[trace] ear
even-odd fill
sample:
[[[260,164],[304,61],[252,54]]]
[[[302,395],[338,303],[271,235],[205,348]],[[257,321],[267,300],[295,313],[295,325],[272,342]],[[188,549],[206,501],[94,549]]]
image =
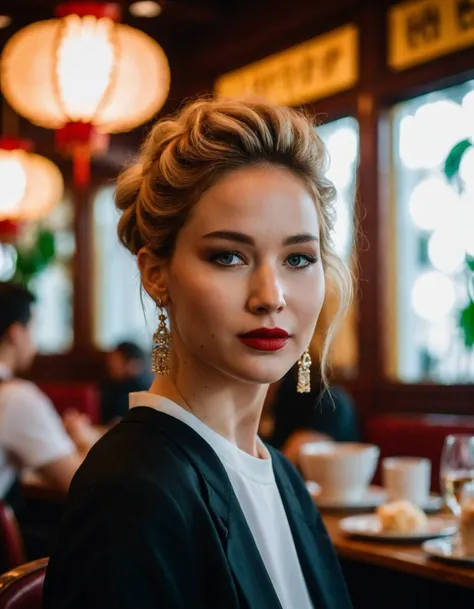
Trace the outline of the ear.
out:
[[[140,270],[143,287],[149,295],[155,302],[160,298],[165,301],[168,288],[168,266],[165,260],[157,258],[146,246],[139,251],[137,257],[138,265]]]

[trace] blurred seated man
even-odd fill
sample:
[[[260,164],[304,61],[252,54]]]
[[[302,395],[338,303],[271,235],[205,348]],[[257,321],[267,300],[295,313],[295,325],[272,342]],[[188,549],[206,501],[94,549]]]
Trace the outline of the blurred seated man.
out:
[[[360,441],[360,436],[356,412],[350,396],[340,387],[332,387],[328,390],[322,386],[320,379],[313,378],[311,382],[312,388],[310,393],[300,394],[296,392],[297,380],[297,368],[291,370],[278,382],[270,386],[262,415],[259,432],[262,439],[272,446],[280,450],[294,463],[298,465],[300,446],[307,442],[328,440],[341,441]]]
[[[106,356],[106,363],[109,379],[102,387],[102,422],[106,425],[114,424],[127,413],[129,406],[129,393],[148,390],[153,380],[151,373],[146,370],[147,366],[145,353],[138,345],[132,342],[121,342]]]
[[[32,305],[35,298],[25,287],[9,282],[0,282],[0,497],[10,503],[14,509],[19,498],[17,480],[18,475],[22,468],[33,468],[41,474],[55,487],[60,491],[66,493],[72,478],[82,459],[49,398],[34,384],[17,377],[27,371],[34,358],[36,351],[32,336]]]
[[[101,394],[102,426],[99,430],[92,425],[88,416],[74,410],[70,410],[65,413],[64,420],[65,427],[81,453],[86,453],[107,429],[115,425],[126,413],[129,407],[129,394],[149,389],[153,379],[151,372],[146,372],[147,365],[145,353],[139,346],[132,342],[120,342],[106,357],[106,364],[109,380],[103,385]]]

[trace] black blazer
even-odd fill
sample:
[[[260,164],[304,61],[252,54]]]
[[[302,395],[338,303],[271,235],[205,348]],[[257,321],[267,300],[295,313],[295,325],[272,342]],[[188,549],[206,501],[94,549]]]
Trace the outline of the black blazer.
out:
[[[223,465],[211,447],[191,428],[177,419],[146,407],[131,409],[122,421],[94,446],[73,480],[57,546],[50,559],[44,589],[44,609],[282,609]],[[298,473],[280,453],[270,448],[275,475],[289,522],[304,575],[315,609],[349,609],[351,605],[336,556],[320,517]]]

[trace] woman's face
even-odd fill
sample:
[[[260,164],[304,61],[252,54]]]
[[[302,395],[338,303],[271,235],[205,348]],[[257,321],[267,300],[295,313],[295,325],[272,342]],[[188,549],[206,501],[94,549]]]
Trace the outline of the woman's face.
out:
[[[320,256],[318,215],[313,201],[302,181],[288,170],[274,167],[253,167],[238,170],[226,175],[204,194],[196,205],[178,236],[174,254],[165,273],[169,300],[168,306],[176,354],[180,363],[194,362],[202,370],[210,367],[229,377],[251,383],[271,383],[282,377],[308,347],[324,300],[325,282]]]

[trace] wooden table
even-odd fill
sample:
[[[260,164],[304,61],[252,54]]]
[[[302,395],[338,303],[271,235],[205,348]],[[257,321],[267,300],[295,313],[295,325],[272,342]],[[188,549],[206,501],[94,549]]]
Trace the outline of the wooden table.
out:
[[[462,564],[449,563],[429,558],[423,551],[419,545],[412,545],[390,544],[356,539],[347,536],[340,532],[338,527],[341,516],[331,515],[323,515],[323,519],[337,552],[340,557],[406,573],[474,589],[474,567],[463,566]]]

